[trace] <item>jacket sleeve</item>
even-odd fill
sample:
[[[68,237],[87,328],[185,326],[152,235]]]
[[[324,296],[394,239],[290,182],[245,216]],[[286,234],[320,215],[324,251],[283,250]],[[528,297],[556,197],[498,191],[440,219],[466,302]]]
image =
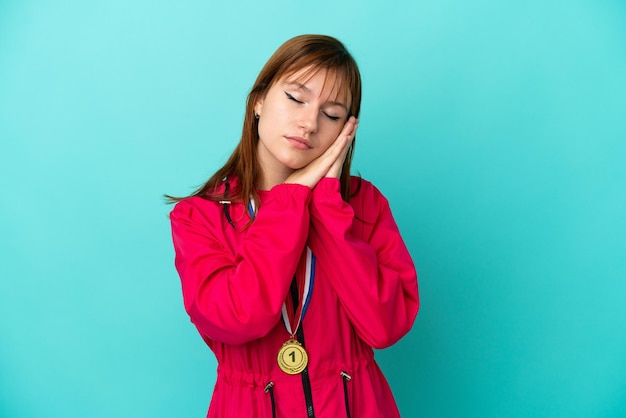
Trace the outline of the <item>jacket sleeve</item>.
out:
[[[309,245],[323,267],[328,268],[327,275],[340,300],[341,305],[357,333],[366,343],[375,348],[384,348],[393,344],[408,332],[413,324],[419,308],[419,300],[415,267],[392,216],[387,200],[370,184],[363,181],[362,193],[365,228],[369,231],[361,238],[354,235],[352,229],[355,216],[353,208],[341,198],[339,179],[323,178],[315,188],[310,206],[311,224]]]
[[[175,264],[181,279],[185,308],[191,320],[202,334],[213,340],[229,344],[241,344],[264,336],[276,325],[299,259],[306,243],[310,222],[308,207],[312,190],[305,186],[283,184],[274,187],[263,201],[255,219],[238,248],[229,248],[222,228],[232,228],[217,217],[224,216],[220,206],[216,207],[217,203],[199,199],[195,201],[190,199],[179,202],[170,215],[175,253]]]

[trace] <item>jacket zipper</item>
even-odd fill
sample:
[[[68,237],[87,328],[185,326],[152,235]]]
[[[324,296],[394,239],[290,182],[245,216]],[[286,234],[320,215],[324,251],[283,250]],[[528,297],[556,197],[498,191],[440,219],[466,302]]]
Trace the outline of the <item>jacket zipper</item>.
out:
[[[307,418],[314,418],[315,416],[313,405],[311,386],[308,371],[308,364],[301,373],[302,381],[307,413]],[[291,284],[290,289],[295,312],[297,310],[299,299],[296,277],[294,275],[294,279]],[[298,342],[306,349],[303,330],[303,321],[299,325],[296,335]]]

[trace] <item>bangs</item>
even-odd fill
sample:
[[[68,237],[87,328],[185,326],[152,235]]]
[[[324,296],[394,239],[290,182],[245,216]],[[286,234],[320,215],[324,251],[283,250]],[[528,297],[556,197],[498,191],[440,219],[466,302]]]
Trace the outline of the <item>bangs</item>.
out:
[[[352,95],[351,82],[346,73],[345,69],[339,68],[328,68],[312,66],[302,68],[292,68],[284,73],[280,78],[293,82],[300,83],[304,85],[321,71],[325,71],[324,80],[322,87],[322,92],[327,92],[331,100],[343,103],[349,111],[354,101]]]

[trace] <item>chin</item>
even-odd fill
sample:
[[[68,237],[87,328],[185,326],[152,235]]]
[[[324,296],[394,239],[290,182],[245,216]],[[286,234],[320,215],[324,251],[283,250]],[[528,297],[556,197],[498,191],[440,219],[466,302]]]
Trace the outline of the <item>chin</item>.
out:
[[[290,160],[292,161],[282,161],[282,164],[286,167],[292,170],[298,170],[307,166],[311,161],[307,160],[308,161],[296,161]]]

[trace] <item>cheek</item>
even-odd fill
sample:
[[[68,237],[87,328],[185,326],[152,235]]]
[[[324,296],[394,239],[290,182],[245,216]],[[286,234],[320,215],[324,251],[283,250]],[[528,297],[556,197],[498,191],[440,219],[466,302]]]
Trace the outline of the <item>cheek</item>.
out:
[[[278,128],[284,125],[288,122],[289,113],[285,106],[277,104],[272,102],[263,108],[263,112],[260,117],[259,122],[259,129],[263,128],[265,130]]]
[[[323,133],[323,137],[320,142],[323,144],[322,147],[324,151],[329,148],[331,144],[335,141],[343,128],[338,124],[326,122],[330,125],[324,127]]]
[[[282,125],[282,116],[280,111],[276,111],[275,109],[266,107],[263,113],[260,117],[258,123],[258,133],[260,138],[273,136],[278,127]]]

